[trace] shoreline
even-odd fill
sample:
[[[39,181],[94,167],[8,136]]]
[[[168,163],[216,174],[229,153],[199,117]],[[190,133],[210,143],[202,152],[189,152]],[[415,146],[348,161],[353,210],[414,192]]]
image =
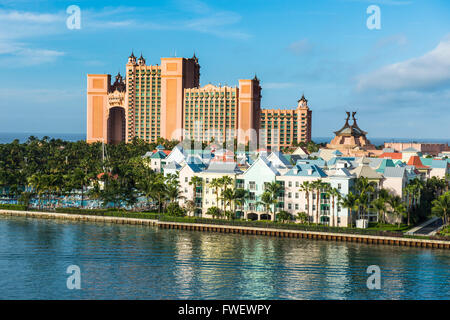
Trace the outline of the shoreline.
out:
[[[220,225],[196,223],[178,222],[162,221],[154,219],[146,219],[106,216],[85,215],[64,213],[26,211],[7,210],[1,209],[0,215],[5,216],[16,216],[47,219],[59,219],[77,221],[106,222],[120,224],[156,226],[159,228],[170,229],[175,229],[206,232],[215,232],[239,234],[271,236],[290,238],[297,238],[321,240],[355,242],[370,244],[378,244],[439,249],[450,249],[450,241],[408,238],[404,238],[369,235],[363,235],[340,233],[334,233],[315,231],[289,230],[283,229],[239,226]]]

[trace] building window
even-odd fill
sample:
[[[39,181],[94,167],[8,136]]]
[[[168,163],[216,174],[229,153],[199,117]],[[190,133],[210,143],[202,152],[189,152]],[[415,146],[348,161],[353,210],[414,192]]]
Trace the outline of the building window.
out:
[[[341,183],[338,183],[338,188],[340,191],[341,187]]]

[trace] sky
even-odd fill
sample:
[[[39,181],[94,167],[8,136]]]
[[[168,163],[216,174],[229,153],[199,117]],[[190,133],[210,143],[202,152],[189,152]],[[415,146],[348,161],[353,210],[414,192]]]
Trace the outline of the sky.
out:
[[[294,108],[303,93],[313,113],[312,137],[329,137],[344,124],[345,111],[357,111],[358,124],[370,137],[450,139],[450,0],[306,0],[270,1],[265,0],[215,1],[183,0],[161,1],[52,1],[0,0],[0,132],[59,133],[84,133],[86,129],[86,74],[124,74],[127,59],[133,49],[135,55],[143,54],[148,64],[160,64],[160,57],[192,57],[194,51],[201,66],[200,85],[209,83],[236,86],[239,79],[250,79],[256,74],[261,81],[263,108]],[[78,5],[81,11],[80,29],[69,29],[66,24],[69,15],[66,11],[70,5]],[[366,13],[370,4],[380,7],[380,29],[368,29],[367,22],[373,12]]]

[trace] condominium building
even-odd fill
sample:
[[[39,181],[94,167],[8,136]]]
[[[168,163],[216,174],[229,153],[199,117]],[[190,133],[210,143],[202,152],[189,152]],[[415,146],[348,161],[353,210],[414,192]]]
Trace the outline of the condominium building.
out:
[[[297,109],[261,109],[261,90],[260,81],[256,76],[252,79],[240,79],[237,87],[207,85],[200,87],[200,66],[195,55],[191,58],[161,58],[161,65],[147,65],[143,56],[136,58],[132,52],[128,59],[125,78],[118,74],[111,85],[111,74],[87,74],[87,142],[118,143],[122,141],[128,142],[137,137],[149,142],[154,142],[160,137],[168,139],[182,140],[188,138],[198,141],[229,141],[234,139],[243,144],[263,138],[269,148],[277,145],[282,147],[289,146],[295,142],[308,142],[311,138],[311,111],[304,96],[298,101]]]

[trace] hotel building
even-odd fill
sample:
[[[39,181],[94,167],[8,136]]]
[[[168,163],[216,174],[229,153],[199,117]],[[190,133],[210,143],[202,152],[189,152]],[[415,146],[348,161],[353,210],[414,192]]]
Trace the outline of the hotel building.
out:
[[[200,66],[195,55],[191,58],[161,58],[161,65],[147,65],[142,55],[137,59],[132,52],[128,60],[125,78],[118,74],[113,85],[109,74],[87,74],[87,142],[118,143],[122,141],[128,142],[137,137],[150,142],[155,142],[158,137],[180,140],[189,138],[200,141],[210,141],[213,136],[216,141],[227,141],[237,138],[238,143],[246,143],[251,139],[261,138],[260,129],[268,147],[279,146],[284,147],[296,142],[309,142],[311,138],[311,112],[304,97],[299,100],[297,109],[261,109],[261,88],[259,80],[256,76],[252,79],[240,79],[237,87],[206,85],[200,88]]]

